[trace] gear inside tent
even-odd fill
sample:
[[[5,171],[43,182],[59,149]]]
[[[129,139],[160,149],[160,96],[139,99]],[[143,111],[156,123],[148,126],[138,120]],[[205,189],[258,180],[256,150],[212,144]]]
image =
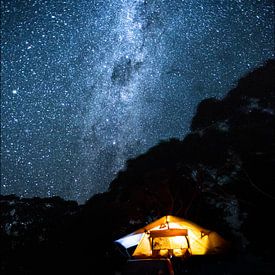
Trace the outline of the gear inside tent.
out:
[[[127,249],[137,246],[136,247],[132,255],[133,258],[144,258],[167,257],[183,257],[187,255],[193,255],[216,254],[224,252],[228,246],[228,242],[222,238],[219,234],[201,227],[187,220],[173,216],[167,215],[141,228],[130,234],[115,241]]]

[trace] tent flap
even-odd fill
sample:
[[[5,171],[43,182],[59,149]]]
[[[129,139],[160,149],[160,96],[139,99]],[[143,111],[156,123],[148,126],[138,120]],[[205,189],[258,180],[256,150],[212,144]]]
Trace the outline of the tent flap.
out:
[[[165,237],[180,236],[184,236],[188,235],[187,229],[168,229],[166,230],[151,230],[150,233],[150,237],[154,238],[157,237]]]

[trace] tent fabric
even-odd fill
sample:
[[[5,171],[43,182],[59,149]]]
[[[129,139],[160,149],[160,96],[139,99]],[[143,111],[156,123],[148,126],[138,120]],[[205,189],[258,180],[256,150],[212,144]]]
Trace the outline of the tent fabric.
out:
[[[169,229],[165,230],[152,230],[150,231],[150,235],[152,238],[159,237],[165,237],[180,236],[184,236],[188,235],[188,233],[186,229]]]
[[[181,257],[187,252],[193,255],[216,254],[222,252],[227,246],[227,242],[218,234],[216,232],[205,229],[196,224],[184,219],[168,215],[170,216],[165,216],[147,225],[124,237],[116,241],[126,248],[137,245],[137,246],[132,256],[138,258],[143,258],[172,255],[177,257]]]

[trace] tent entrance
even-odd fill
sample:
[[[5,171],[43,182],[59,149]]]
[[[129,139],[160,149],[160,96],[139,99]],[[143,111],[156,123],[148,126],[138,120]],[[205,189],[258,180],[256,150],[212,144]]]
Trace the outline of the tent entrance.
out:
[[[181,257],[187,255],[188,253],[191,254],[190,251],[190,245],[188,237],[188,230],[186,229],[170,229],[166,230],[153,230],[149,232],[149,236],[151,247],[152,253],[152,257],[169,257],[169,258],[173,256],[177,257]]]

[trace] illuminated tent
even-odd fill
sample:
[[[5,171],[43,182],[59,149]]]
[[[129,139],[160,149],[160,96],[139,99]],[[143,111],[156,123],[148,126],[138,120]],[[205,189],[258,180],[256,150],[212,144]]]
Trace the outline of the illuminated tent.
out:
[[[227,242],[215,232],[203,228],[187,220],[169,215],[161,218],[116,241],[127,249],[137,245],[137,246],[132,256],[136,258],[165,257],[169,257],[173,256],[178,257],[182,257],[186,255],[192,255],[215,254],[222,252],[227,248]]]

